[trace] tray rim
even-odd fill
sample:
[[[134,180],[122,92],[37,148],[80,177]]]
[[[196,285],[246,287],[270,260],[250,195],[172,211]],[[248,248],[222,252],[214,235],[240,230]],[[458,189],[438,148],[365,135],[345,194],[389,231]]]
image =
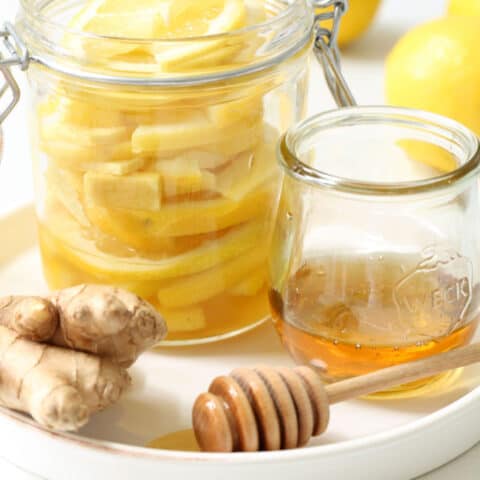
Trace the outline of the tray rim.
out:
[[[480,385],[448,405],[422,418],[394,428],[389,431],[378,433],[364,437],[331,444],[286,450],[274,451],[221,453],[199,452],[189,452],[148,448],[79,436],[73,433],[55,431],[45,428],[23,414],[1,407],[0,414],[24,428],[31,428],[56,440],[65,441],[74,446],[90,449],[99,452],[145,459],[149,460],[170,461],[184,461],[191,462],[231,464],[256,463],[262,464],[281,461],[285,462],[314,457],[318,458],[326,456],[339,455],[349,453],[356,450],[378,446],[407,437],[429,426],[433,426],[438,422],[444,422],[455,416],[466,408],[474,406],[477,401],[480,407]]]
[[[421,431],[426,427],[432,427],[448,421],[468,408],[473,408],[477,402],[480,409],[480,382],[477,386],[451,403],[419,419],[414,420],[385,432],[381,432],[359,438],[334,443],[295,449],[266,452],[245,452],[225,453],[191,452],[156,449],[79,436],[74,433],[62,432],[50,430],[38,424],[31,418],[23,414],[0,406],[0,416],[20,428],[31,430],[46,436],[53,440],[67,443],[73,447],[85,448],[99,453],[119,455],[130,458],[164,462],[198,462],[204,464],[265,464],[296,461],[300,459],[322,458],[350,453],[363,449],[378,447],[394,441],[398,441]],[[29,217],[34,220],[34,209],[30,204],[14,210],[5,215],[0,215],[0,224],[13,221],[18,217]],[[24,244],[11,258],[0,258],[0,266],[7,264],[26,251]],[[33,237],[32,243],[27,249],[37,245]]]

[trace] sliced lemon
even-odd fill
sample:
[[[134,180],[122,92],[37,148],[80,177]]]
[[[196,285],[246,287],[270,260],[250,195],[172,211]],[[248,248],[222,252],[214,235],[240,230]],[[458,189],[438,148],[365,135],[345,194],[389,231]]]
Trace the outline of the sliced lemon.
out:
[[[200,169],[198,162],[193,159],[180,158],[173,161],[167,161],[163,160],[157,161],[149,168],[161,174],[163,186],[163,193],[166,198],[191,194],[202,191],[212,190],[215,183],[215,175],[210,172]]]
[[[130,88],[126,86],[107,85],[93,89],[73,82],[62,82],[57,87],[58,95],[92,106],[101,112],[110,111],[113,105],[115,112],[119,112],[123,115],[132,117],[139,116],[139,125],[144,122],[140,119],[150,116],[154,121],[163,122],[166,115],[176,114],[194,109],[202,110],[209,106],[225,102],[232,98],[238,98],[239,91],[243,91],[248,86],[243,82],[233,79],[223,88],[205,88],[201,86],[184,87],[179,89],[165,88],[146,89]],[[248,83],[256,83],[254,94],[264,95],[275,88],[278,83],[275,79],[260,79]],[[137,62],[140,68],[141,55],[134,51],[124,56],[117,56],[115,61],[125,60],[133,63]],[[145,123],[151,124],[153,120],[149,120]]]
[[[105,37],[119,37],[135,39],[175,39],[215,35],[239,29],[246,25],[247,13],[244,0],[165,0],[133,2],[114,2],[108,0],[90,2],[71,20],[70,27],[75,29]],[[187,41],[180,41],[176,47],[169,42],[158,42],[153,46],[156,69],[168,71],[184,68],[192,69],[204,65],[219,64],[234,54],[235,45],[224,40],[205,40]],[[79,42],[74,38],[66,38],[69,46],[76,46],[83,49],[90,57],[97,59],[110,59],[136,51],[146,57],[139,64],[151,68],[149,57],[152,47],[142,42],[103,38],[84,38]],[[129,68],[129,61],[115,62],[112,66],[117,69]]]
[[[248,276],[233,287],[229,291],[232,295],[239,296],[254,296],[262,289],[265,284],[266,280],[266,269],[262,268],[254,272],[250,272]]]
[[[176,122],[151,125],[142,125],[135,130],[132,136],[132,149],[139,154],[146,153],[156,153],[160,155],[170,152],[205,147],[214,148],[217,152],[216,145],[221,145],[239,135],[254,135],[253,131],[260,128],[260,117],[232,125],[221,127],[208,120],[202,112],[196,112],[187,119],[182,119]]]
[[[228,65],[231,64],[236,55],[243,47],[242,43],[238,42],[233,44],[226,44],[218,49],[213,49],[198,57],[196,56],[189,59],[185,60],[180,64],[176,64],[176,70],[180,71],[189,72],[200,70],[204,73],[213,72],[223,69]]]
[[[162,15],[165,5],[162,1],[150,2],[144,0],[140,2],[113,2],[102,0],[93,0],[86,4],[71,20],[69,26],[73,29],[100,36],[106,38],[91,38],[87,37],[78,39],[74,36],[67,36],[65,43],[71,48],[83,49],[90,57],[97,60],[127,53],[138,49],[147,55],[150,51],[150,46],[136,42],[122,41],[115,39],[109,39],[105,37],[113,37],[137,39],[149,39],[156,38],[165,28]]]
[[[175,308],[184,307],[202,302],[214,297],[231,288],[250,272],[255,270],[266,264],[267,248],[261,244],[251,250],[247,250],[243,255],[234,258],[213,269],[173,281],[158,290],[158,300],[160,305],[170,308]]]
[[[162,160],[163,161],[186,163],[193,163],[199,166],[200,169],[209,169],[214,170],[230,162],[231,161],[231,157],[220,152],[208,151],[196,149],[192,149],[187,151]]]
[[[131,12],[111,13],[98,13],[83,26],[83,31],[105,36],[135,39],[152,39],[158,37],[164,26],[161,16],[154,11],[149,12],[142,11],[132,14]],[[109,52],[113,55],[126,51],[126,47],[119,46],[117,53]],[[101,42],[98,43],[100,48]]]
[[[259,143],[263,135],[264,124],[260,120],[259,122],[251,125],[239,124],[236,126],[231,127],[230,134],[227,134],[223,140],[218,141],[218,143],[209,144],[199,147],[201,150],[218,155],[222,155],[228,159],[229,158],[240,153],[253,148]],[[206,161],[201,167],[206,168]]]
[[[43,118],[40,127],[40,135],[42,140],[46,142],[62,142],[89,147],[105,144],[109,145],[121,142],[128,138],[129,130],[126,126],[104,127],[83,127],[67,123],[62,115],[55,114],[49,117]]]
[[[37,108],[37,113],[39,118],[43,120],[44,117],[48,117],[56,113],[60,107],[61,99],[62,97],[59,95],[50,95],[44,100],[38,103]]]
[[[167,0],[164,5],[167,7],[164,9],[165,29],[164,36],[170,38],[180,38],[197,37],[231,30],[231,25],[238,21],[238,17],[246,7],[243,5],[243,0],[235,0],[233,3],[228,0],[203,0],[200,2],[197,0]]]
[[[209,119],[216,125],[222,127],[230,125],[249,117],[259,117],[262,115],[263,105],[262,97],[259,95],[249,95],[242,98],[211,106],[207,109]]]
[[[104,2],[106,0],[91,0],[73,16],[69,23],[70,28],[78,30],[82,30],[89,21],[96,16],[98,10]]]
[[[162,12],[167,9],[172,0],[134,0],[136,1],[128,0],[100,0],[100,5],[97,10],[99,14],[127,14],[134,15],[140,13],[157,13]]]
[[[161,312],[167,323],[169,333],[178,332],[190,332],[206,328],[206,315],[201,307],[192,307],[194,308],[178,309],[172,310],[163,308]]]
[[[183,38],[191,36],[210,36],[230,32],[246,26],[247,12],[244,0],[219,0],[203,2],[196,0],[175,1],[171,13],[170,21],[167,27],[169,35],[175,38]],[[166,71],[177,70],[183,63],[188,62],[190,68],[195,67],[195,60],[202,62],[202,57],[216,50],[218,52],[229,45],[226,40],[211,40],[206,38],[201,40],[197,39],[191,42],[187,41],[177,47],[168,44],[164,45],[157,45],[155,49],[155,58],[161,70]]]
[[[220,173],[217,176],[214,189],[225,197],[239,201],[253,191],[267,182],[271,180],[272,184],[279,175],[279,171],[275,161],[275,149],[274,145],[263,144],[252,152],[246,152],[240,155],[235,159]]]
[[[39,227],[39,243],[45,278],[50,289],[57,290],[84,283],[89,283],[89,277],[78,270],[56,254],[56,243],[51,241],[50,235],[43,227]]]
[[[78,145],[62,141],[52,141],[41,141],[39,145],[39,150],[46,154],[51,161],[60,168],[67,169],[75,169],[81,171],[86,169],[86,164],[93,163],[98,163],[99,158],[105,162],[117,162],[126,161],[134,157],[132,151],[130,142],[114,143],[109,145],[87,146]]]
[[[98,153],[94,148],[90,147],[79,146],[71,143],[51,140],[47,141],[40,141],[39,146],[39,150],[42,152],[60,168],[67,169],[75,168],[78,164],[95,161],[97,157]]]
[[[120,208],[130,208],[135,210],[150,211],[156,211],[160,210],[162,185],[161,180],[161,174],[154,172],[142,172],[123,177],[94,171],[88,171],[84,177],[84,188],[85,200],[87,204],[93,207]]]
[[[99,249],[94,238],[66,213],[54,206],[47,217],[49,234],[55,242],[54,250],[78,269],[110,282],[145,282],[165,280],[197,273],[217,266],[255,247],[265,228],[263,222],[252,222],[229,232],[220,240],[213,240],[183,254],[157,261],[133,256],[120,257],[116,253],[108,253]]]
[[[94,162],[90,163],[80,164],[75,168],[85,172],[92,171],[106,174],[119,176],[128,175],[142,169],[146,165],[146,160],[142,158],[134,158],[129,160],[116,162]]]
[[[82,176],[66,170],[62,170],[55,168],[49,168],[45,175],[48,192],[54,195],[80,225],[88,227],[90,223],[84,211],[79,193],[82,189]]]
[[[267,10],[266,11],[267,4],[264,0],[259,2],[255,1],[247,1],[247,25],[257,25],[266,21],[268,17]]]
[[[272,202],[272,190],[260,190],[254,192],[238,202],[222,198],[212,200],[192,201],[170,204],[164,204],[158,212],[139,211],[123,209],[110,209],[86,206],[87,215],[91,222],[103,231],[122,239],[130,237],[135,232],[151,244],[160,241],[166,237],[181,237],[219,231],[259,217],[265,217]]]
[[[118,276],[111,278],[105,271],[85,268],[85,264],[80,261],[77,251],[64,244],[65,237],[61,238],[53,234],[50,230],[40,224],[39,233],[39,242],[47,281],[50,288],[54,290],[84,283],[110,283],[113,281],[118,286],[126,289],[135,293],[143,298],[151,298],[156,296],[157,285],[149,280],[145,280],[124,276]],[[88,258],[85,253],[83,251],[83,258]]]
[[[89,102],[74,100],[62,95],[57,95],[60,99],[57,112],[60,116],[59,123],[68,125],[92,128],[105,127],[103,128],[116,127],[125,128],[125,122],[122,114],[118,109],[112,108],[103,108],[94,102]]]

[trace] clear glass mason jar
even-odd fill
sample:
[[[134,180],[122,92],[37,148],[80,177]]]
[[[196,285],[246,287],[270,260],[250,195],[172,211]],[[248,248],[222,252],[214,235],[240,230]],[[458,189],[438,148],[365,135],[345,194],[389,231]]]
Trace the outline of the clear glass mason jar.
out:
[[[255,0],[246,3],[254,6],[265,5],[266,19],[229,33],[174,39],[135,39],[86,33],[81,28],[85,0],[23,0],[15,28],[29,51],[28,76],[32,94],[31,122],[40,245],[45,276],[52,290],[82,283],[111,283],[131,290],[157,306],[167,320],[169,331],[167,342],[188,343],[222,338],[252,327],[268,315],[266,264],[271,217],[278,194],[279,174],[275,159],[275,146],[283,130],[304,116],[309,55],[314,38],[314,14],[307,1]],[[151,20],[133,13],[128,22]]]
[[[298,362],[315,366],[326,381],[335,381],[455,348],[470,342],[479,321],[479,229],[478,176],[480,160],[479,143],[474,134],[456,122],[430,113],[390,107],[353,107],[320,114],[290,129],[280,143],[280,163],[285,173],[270,255],[270,301],[275,324],[287,349]]]

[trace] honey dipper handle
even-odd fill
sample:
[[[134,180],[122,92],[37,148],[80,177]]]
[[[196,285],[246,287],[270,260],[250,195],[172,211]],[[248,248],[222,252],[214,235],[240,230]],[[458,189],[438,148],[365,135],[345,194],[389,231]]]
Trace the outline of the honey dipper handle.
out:
[[[480,343],[477,343],[423,359],[402,364],[387,368],[368,374],[331,384],[325,387],[331,404],[339,402],[380,391],[402,384],[418,380],[453,369],[469,365],[480,361]]]

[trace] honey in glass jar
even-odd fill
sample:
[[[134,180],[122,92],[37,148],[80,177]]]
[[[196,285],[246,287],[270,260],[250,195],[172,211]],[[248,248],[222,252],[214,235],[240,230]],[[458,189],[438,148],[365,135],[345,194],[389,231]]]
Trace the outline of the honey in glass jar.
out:
[[[430,113],[390,107],[354,107],[313,116],[289,130],[281,142],[280,161],[285,172],[270,256],[270,303],[275,325],[286,348],[298,362],[313,366],[326,381],[336,381],[456,348],[471,342],[479,321],[479,222],[477,180],[480,161],[479,145],[476,136],[460,124]]]

